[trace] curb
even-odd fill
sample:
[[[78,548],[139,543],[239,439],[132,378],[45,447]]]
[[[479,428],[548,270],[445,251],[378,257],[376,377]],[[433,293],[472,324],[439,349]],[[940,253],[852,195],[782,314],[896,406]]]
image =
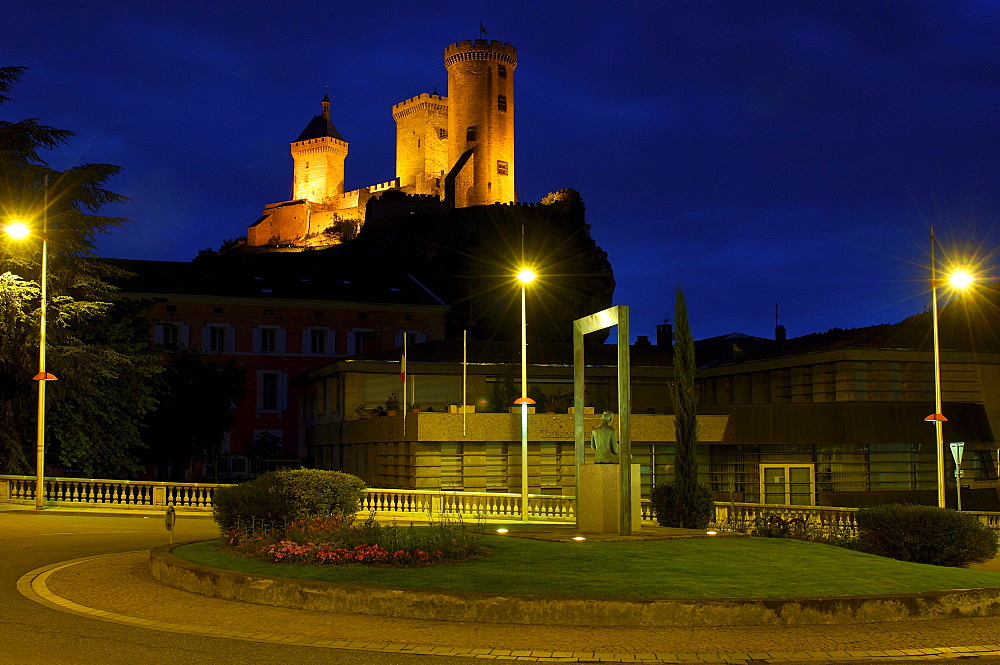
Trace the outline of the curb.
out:
[[[150,551],[149,566],[154,579],[171,587],[220,599],[297,609],[415,619],[533,625],[629,627],[648,626],[708,627],[713,626],[792,626],[948,619],[1000,616],[1000,587],[872,596],[846,596],[815,598],[733,598],[618,600],[602,598],[566,598],[550,596],[404,589],[295,579],[242,573],[193,564],[169,553],[173,548],[188,543],[161,546]]]

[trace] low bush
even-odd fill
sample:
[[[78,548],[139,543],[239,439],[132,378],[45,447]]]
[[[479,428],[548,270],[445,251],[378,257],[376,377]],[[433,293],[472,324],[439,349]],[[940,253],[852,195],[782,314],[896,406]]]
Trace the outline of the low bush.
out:
[[[684,515],[677,509],[675,499],[674,486],[667,483],[660,483],[653,486],[650,496],[650,500],[658,525],[668,527],[679,527],[695,529],[706,529],[715,517],[714,495],[707,485],[696,485],[697,490],[690,502],[692,507],[691,514]]]
[[[861,509],[857,514],[858,538],[856,550],[904,561],[945,566],[964,567],[971,563],[984,562],[995,557],[998,549],[996,533],[974,516],[947,509],[929,506],[893,504]]]
[[[223,533],[238,528],[255,532],[284,528],[287,523],[303,518],[336,516],[342,523],[349,523],[359,510],[365,486],[361,478],[340,472],[309,469],[270,472],[248,482],[216,490],[213,499],[215,519]]]
[[[224,533],[242,524],[248,529],[256,531],[275,527],[284,523],[293,511],[291,494],[286,486],[273,474],[265,474],[253,480],[239,484],[217,489],[213,495],[213,512],[215,520]]]

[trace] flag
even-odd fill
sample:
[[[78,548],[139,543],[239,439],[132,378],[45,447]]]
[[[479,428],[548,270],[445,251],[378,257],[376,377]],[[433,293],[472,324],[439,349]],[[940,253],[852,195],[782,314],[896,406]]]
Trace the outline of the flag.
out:
[[[480,27],[481,36],[482,35],[488,34],[488,32],[487,30],[481,22]]]
[[[405,351],[402,352],[400,363],[401,363],[400,376],[400,381],[405,384],[406,380],[406,355]]]

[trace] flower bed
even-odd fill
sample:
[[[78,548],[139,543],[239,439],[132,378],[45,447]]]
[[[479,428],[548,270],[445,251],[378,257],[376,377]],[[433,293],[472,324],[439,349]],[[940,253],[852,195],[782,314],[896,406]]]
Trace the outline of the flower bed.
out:
[[[241,555],[277,563],[290,562],[321,565],[367,565],[400,567],[432,565],[436,563],[460,561],[489,553],[479,545],[483,529],[472,529],[461,521],[436,523],[426,527],[381,525],[372,517],[360,525],[346,524],[336,516],[295,519],[283,527],[245,528],[238,524],[224,533],[224,543]]]

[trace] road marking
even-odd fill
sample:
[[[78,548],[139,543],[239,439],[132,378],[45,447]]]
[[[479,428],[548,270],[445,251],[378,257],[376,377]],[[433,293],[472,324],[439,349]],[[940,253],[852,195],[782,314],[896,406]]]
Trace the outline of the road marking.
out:
[[[641,654],[631,653],[526,651],[423,644],[407,644],[291,636],[284,634],[228,630],[199,625],[184,624],[133,617],[82,605],[57,595],[48,588],[47,581],[51,575],[77,564],[106,557],[149,552],[142,550],[84,557],[46,565],[23,574],[17,581],[17,589],[25,597],[51,609],[105,622],[170,632],[255,642],[347,650],[456,656],[496,660],[514,660],[582,663],[615,662],[667,663],[689,665],[693,662],[713,662],[740,665],[771,663],[787,663],[871,661],[876,656],[881,663],[918,658],[922,660],[954,659],[958,653],[964,658],[1000,654],[1000,644],[913,649],[895,649],[887,651],[781,652],[773,651],[766,654],[748,654],[744,652],[717,652],[693,654]]]

